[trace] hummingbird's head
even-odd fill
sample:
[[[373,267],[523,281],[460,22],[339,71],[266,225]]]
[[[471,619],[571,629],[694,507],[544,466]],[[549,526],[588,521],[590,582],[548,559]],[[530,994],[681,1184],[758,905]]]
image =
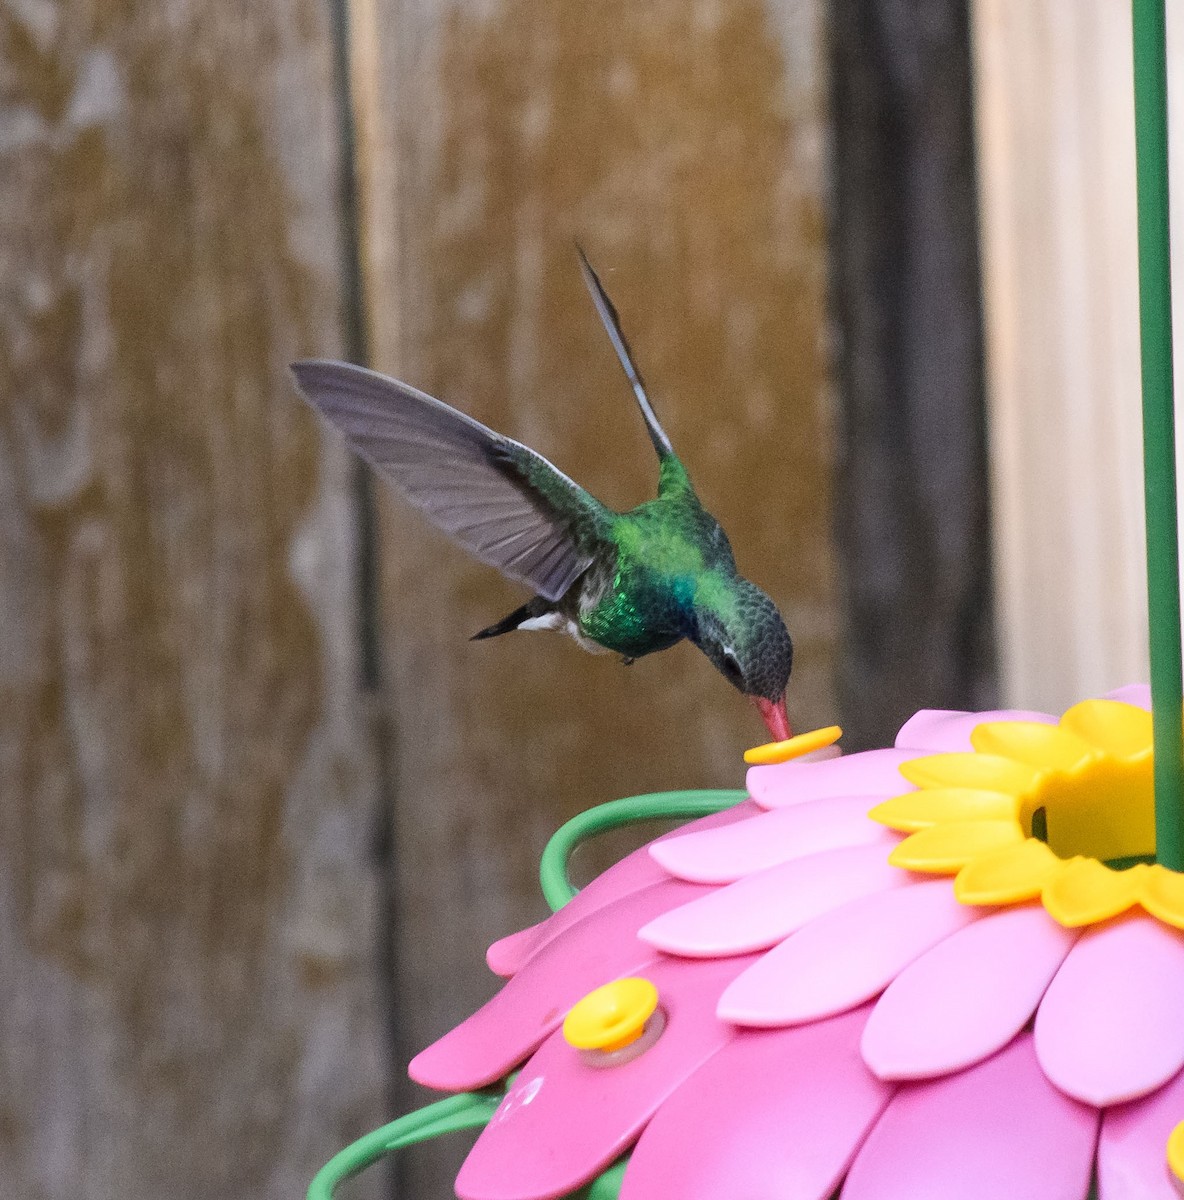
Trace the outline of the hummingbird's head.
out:
[[[785,695],[792,667],[793,651],[791,638],[775,604],[763,591],[738,575],[729,581],[725,593],[704,597],[704,602],[696,607],[696,632],[693,640],[731,684],[756,704],[773,738],[780,741],[790,737]]]

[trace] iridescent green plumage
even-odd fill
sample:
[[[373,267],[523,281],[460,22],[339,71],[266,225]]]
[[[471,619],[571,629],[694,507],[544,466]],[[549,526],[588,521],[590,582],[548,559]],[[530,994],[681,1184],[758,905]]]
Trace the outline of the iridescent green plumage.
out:
[[[792,643],[776,607],[762,591],[737,573],[731,546],[719,524],[700,504],[687,473],[655,415],[609,299],[581,251],[581,264],[591,295],[633,389],[659,460],[658,497],[622,514],[611,511],[537,453],[402,383],[347,364],[320,362],[298,363],[293,368],[303,392],[415,505],[481,559],[531,587],[539,594],[507,617],[474,636],[484,639],[517,629],[556,629],[570,634],[585,647],[615,651],[628,662],[688,639],[698,646],[734,686],[757,701],[773,736],[789,736],[783,700],[792,664]]]

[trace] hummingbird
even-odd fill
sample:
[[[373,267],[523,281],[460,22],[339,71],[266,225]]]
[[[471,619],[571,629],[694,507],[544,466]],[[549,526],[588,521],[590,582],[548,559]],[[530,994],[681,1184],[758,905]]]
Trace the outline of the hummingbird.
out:
[[[653,408],[611,300],[581,248],[577,247],[583,279],[633,392],[658,459],[658,496],[622,513],[605,506],[537,452],[411,386],[357,365],[327,360],[298,361],[291,367],[303,396],[344,435],[350,446],[435,524],[477,558],[536,593],[524,605],[472,636],[477,641],[519,630],[554,630],[567,634],[586,650],[616,652],[626,664],[687,639],[699,648],[732,686],[753,701],[775,741],[791,737],[785,697],[793,659],[792,641],[776,605],[764,591],[738,573],[730,541],[716,519],[702,505]]]

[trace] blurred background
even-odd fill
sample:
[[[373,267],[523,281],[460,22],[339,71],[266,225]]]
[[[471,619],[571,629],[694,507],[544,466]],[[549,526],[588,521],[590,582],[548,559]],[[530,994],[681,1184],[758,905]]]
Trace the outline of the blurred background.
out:
[[[666,428],[749,574],[778,600],[797,643],[790,716],[802,730],[840,721],[850,749],[885,743],[914,708],[1014,704],[1057,708],[1145,673],[1129,8],[1124,0],[263,0],[229,6],[209,0],[0,0],[0,1188],[23,1199],[298,1197],[326,1157],[369,1128],[423,1101],[404,1075],[408,1058],[493,992],[486,943],[545,915],[534,872],[549,833],[580,808],[645,790],[742,785],[741,750],[765,737],[751,709],[686,645],[627,669],[540,635],[467,642],[523,596],[438,536],[359,468],[295,395],[285,364],[300,356],[344,356],[398,375],[540,450],[611,506],[627,507],[651,495],[656,471],[642,426],[580,281],[572,241],[583,243],[615,299]],[[350,1184],[351,1196],[445,1198],[459,1148],[423,1148]],[[1184,79],[1184,40],[1172,24],[1171,71]],[[581,867],[591,873],[621,849],[609,844]]]

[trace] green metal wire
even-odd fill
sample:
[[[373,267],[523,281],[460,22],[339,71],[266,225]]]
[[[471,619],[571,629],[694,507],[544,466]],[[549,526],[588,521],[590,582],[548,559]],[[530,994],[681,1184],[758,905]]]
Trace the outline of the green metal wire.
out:
[[[575,1200],[617,1200],[629,1161],[627,1157],[611,1166],[587,1187],[576,1194]]]
[[[1171,870],[1184,871],[1184,722],[1175,455],[1170,262],[1165,15],[1164,0],[1133,0],[1133,23],[1141,347],[1151,676],[1153,720],[1157,860]]]
[[[463,1093],[449,1097],[406,1115],[362,1137],[338,1153],[318,1171],[307,1190],[307,1200],[332,1200],[335,1190],[341,1183],[395,1150],[457,1131],[483,1127],[492,1117],[503,1097],[503,1092]]]
[[[647,794],[613,801],[582,812],[563,825],[548,842],[540,862],[540,886],[546,901],[553,911],[558,911],[575,896],[577,889],[569,882],[568,867],[570,857],[580,843],[605,832],[633,823],[666,819],[689,819],[713,814],[734,806],[748,796],[743,790],[692,790]]]

